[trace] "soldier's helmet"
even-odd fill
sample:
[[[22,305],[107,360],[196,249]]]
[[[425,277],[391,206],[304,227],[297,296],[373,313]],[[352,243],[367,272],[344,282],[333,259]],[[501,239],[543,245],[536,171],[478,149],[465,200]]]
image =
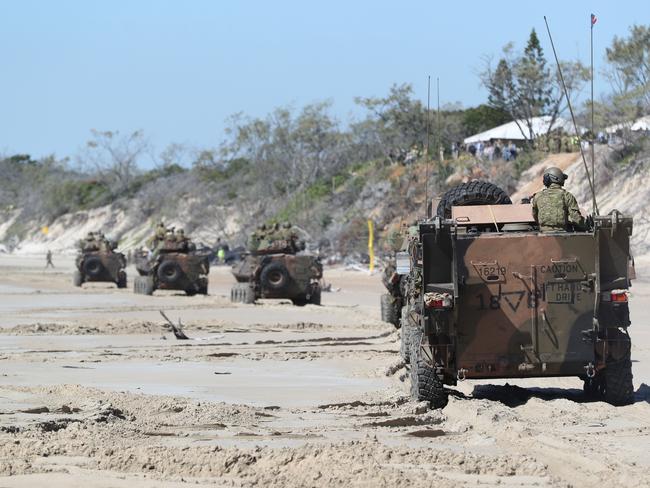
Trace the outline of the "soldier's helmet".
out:
[[[285,221],[284,223],[283,221],[282,227],[286,229],[291,228],[292,226],[291,222],[287,221]]]
[[[262,223],[264,224],[259,225],[258,228],[261,231],[265,231],[266,229],[266,224]]]
[[[567,175],[562,172],[562,170],[556,167],[549,167],[545,169],[543,176],[543,181],[544,185],[548,187],[550,184],[554,183],[564,185],[564,183],[568,177]]]

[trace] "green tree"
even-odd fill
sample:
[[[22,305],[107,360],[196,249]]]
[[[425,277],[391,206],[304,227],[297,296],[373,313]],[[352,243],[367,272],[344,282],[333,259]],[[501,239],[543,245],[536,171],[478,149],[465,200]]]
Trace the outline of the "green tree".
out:
[[[557,119],[567,107],[562,86],[557,71],[549,68],[536,32],[533,28],[523,53],[519,54],[514,53],[512,43],[507,44],[503,49],[503,56],[493,70],[489,62],[481,77],[482,82],[488,90],[488,104],[492,107],[507,113],[517,124],[524,138],[532,143],[535,137],[533,123],[535,117],[550,116],[548,127],[549,131]],[[578,62],[560,62],[570,98],[575,98],[588,78],[588,71]]]
[[[413,90],[411,85],[407,84],[393,85],[386,97],[355,97],[355,103],[367,110],[370,114],[365,120],[353,125],[353,137],[359,146],[369,145],[368,156],[373,156],[373,147],[375,157],[381,155],[386,156],[404,153],[414,146],[423,148],[426,140],[426,109],[420,101],[412,98]]]
[[[85,152],[79,158],[79,162],[85,167],[97,174],[100,179],[109,187],[112,195],[117,196],[126,192],[139,174],[139,161],[149,153],[150,146],[142,131],[136,131],[122,136],[118,131],[100,131],[93,129],[91,131],[92,137],[86,144]]]
[[[482,104],[478,106],[466,109],[463,113],[462,120],[462,125],[465,136],[469,136],[490,129],[508,122],[511,118],[508,112],[501,108],[496,108],[487,104]]]
[[[283,194],[307,187],[321,178],[333,176],[346,162],[347,134],[340,129],[338,121],[329,114],[330,102],[310,104],[297,113],[286,107],[278,108],[265,118],[246,118],[239,114],[232,118],[227,133],[231,138],[221,149],[221,162],[213,161],[224,168],[228,166],[228,162],[240,159],[251,161],[253,175],[271,194]],[[210,164],[210,158],[203,154],[203,165]]]
[[[647,114],[650,110],[650,26],[632,25],[630,29],[629,37],[625,38],[614,37],[610,47],[606,49],[606,57],[608,64],[607,75],[612,85],[615,97],[619,99],[618,102],[625,102],[624,105],[633,105],[637,110],[637,115]]]

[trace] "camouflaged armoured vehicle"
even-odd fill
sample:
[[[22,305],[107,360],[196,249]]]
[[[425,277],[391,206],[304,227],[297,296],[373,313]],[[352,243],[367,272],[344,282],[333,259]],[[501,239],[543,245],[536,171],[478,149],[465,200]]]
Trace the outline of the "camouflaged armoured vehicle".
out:
[[[444,385],[454,385],[465,379],[481,379],[575,376],[583,379],[585,395],[620,406],[634,401],[630,351],[628,292],[634,272],[630,249],[633,220],[614,211],[607,215],[594,217],[590,230],[582,232],[539,232],[534,220],[530,203],[513,205],[500,189],[486,182],[472,182],[450,190],[441,200],[435,216],[419,223],[418,237],[409,254],[398,256],[398,270],[412,277],[422,273],[419,288],[412,287],[417,298],[411,309],[413,321],[402,325],[402,339],[409,348],[412,396],[418,400],[429,400],[434,408],[444,407],[448,401]]]
[[[266,245],[252,249],[244,257],[242,261],[233,265],[232,272],[237,282],[231,289],[231,302],[252,303],[261,298],[282,299],[289,299],[296,305],[300,306],[310,304],[321,305],[321,289],[320,282],[323,270],[320,260],[317,256],[300,254],[296,254],[304,245],[300,246],[295,238],[280,238],[271,241]]]
[[[139,294],[152,295],[155,290],[159,289],[184,291],[189,295],[201,294],[206,295],[208,291],[209,258],[205,255],[197,253],[192,242],[187,240],[180,242],[170,239],[159,243],[155,251],[151,254],[145,250],[135,254],[135,265],[140,276],[136,277],[134,281],[134,292]]]
[[[79,287],[86,282],[112,282],[116,284],[118,288],[124,288],[127,286],[126,261],[124,254],[114,251],[117,247],[116,243],[107,241],[99,242],[93,240],[82,245],[80,250],[75,260],[76,268],[73,278],[73,285]]]

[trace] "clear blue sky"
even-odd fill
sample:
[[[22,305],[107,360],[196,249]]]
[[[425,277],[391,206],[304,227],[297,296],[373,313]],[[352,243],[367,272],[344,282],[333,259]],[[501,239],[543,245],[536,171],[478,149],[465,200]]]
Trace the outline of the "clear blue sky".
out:
[[[417,93],[426,98],[426,75],[441,78],[441,103],[460,101],[465,107],[481,103],[486,99],[477,77],[484,55],[499,55],[502,46],[511,40],[522,48],[532,27],[536,28],[550,60],[551,52],[542,17],[547,14],[561,58],[589,59],[589,14],[593,11],[599,17],[595,29],[597,69],[603,65],[604,49],[615,35],[625,35],[631,23],[650,24],[650,10],[646,1],[446,1],[281,1],[207,1],[80,1],[64,0],[52,1],[14,0],[0,3],[0,153],[29,153],[36,157],[54,153],[59,157],[75,155],[89,137],[90,129],[127,131],[143,129],[159,152],[171,142],[206,147],[216,146],[223,138],[224,120],[236,111],[260,117],[278,106],[290,104],[296,107],[328,98],[334,102],[334,112],[344,123],[355,112],[353,97],[385,95],[392,83],[412,83]],[[604,79],[596,78],[596,93],[606,90]]]

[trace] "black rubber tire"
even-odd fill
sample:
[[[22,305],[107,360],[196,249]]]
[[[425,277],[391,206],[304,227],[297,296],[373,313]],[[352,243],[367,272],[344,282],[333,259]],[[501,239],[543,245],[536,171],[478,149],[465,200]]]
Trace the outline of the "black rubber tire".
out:
[[[208,281],[206,278],[202,278],[199,283],[197,293],[203,295],[207,295],[208,293]]]
[[[261,284],[264,289],[272,290],[275,292],[280,292],[285,290],[288,288],[290,281],[290,276],[285,266],[278,262],[273,262],[266,266],[265,266],[261,272],[260,279]]]
[[[399,304],[390,294],[383,294],[380,299],[382,321],[389,323],[393,325],[397,328],[401,327],[400,326],[400,321],[399,312],[397,308]]]
[[[634,403],[634,393],[632,369],[632,364],[628,353],[628,357],[619,361],[607,364],[604,373],[603,392],[604,400],[608,403],[615,406],[622,406]]]
[[[381,320],[385,322],[387,322],[388,314],[388,310],[387,301],[390,301],[390,295],[388,294],[382,294],[380,297],[380,302]]]
[[[118,288],[126,288],[127,286],[127,276],[125,271],[121,269],[118,273],[118,278],[116,283]]]
[[[402,308],[402,312],[400,332],[400,355],[405,364],[409,364],[410,360],[410,337],[412,332],[412,328],[408,322],[406,315],[408,308],[406,306]]]
[[[231,289],[231,302],[235,303],[239,303],[252,304],[255,302],[255,292],[252,286],[248,283],[236,283]]]
[[[319,284],[316,284],[314,287],[310,296],[309,303],[320,306],[321,304],[321,288]]]
[[[466,183],[464,183],[448,190],[443,196],[437,207],[437,215],[441,218],[447,219],[451,218],[452,206],[481,205],[491,205],[512,204],[511,200],[504,190],[489,182],[476,180]]]
[[[143,292],[146,296],[147,295],[151,296],[155,290],[155,282],[153,277],[151,276],[145,276],[147,277],[143,277],[144,288]]]
[[[134,278],[133,290],[135,294],[143,294],[144,289],[143,284],[143,278],[142,276],[138,276]]]
[[[76,287],[81,287],[84,281],[84,277],[80,271],[76,270],[74,273],[73,278],[73,285]]]
[[[104,268],[100,258],[96,256],[89,256],[84,259],[82,267],[84,275],[95,277],[99,276],[102,272]]]
[[[434,369],[428,366],[421,356],[421,352],[420,345],[422,337],[422,332],[419,328],[414,328],[410,338],[410,355],[411,363],[410,367],[411,387],[411,398],[416,401],[429,401],[432,408],[437,409],[442,409],[448,404],[448,393],[446,392],[442,383],[435,373]]]
[[[246,283],[244,288],[243,286],[243,295],[242,302],[246,304],[251,304],[255,303],[255,292],[253,288],[250,284]]]
[[[163,261],[159,266],[157,272],[157,276],[160,281],[167,284],[172,284],[178,281],[182,275],[182,271],[178,263],[174,261],[169,260],[167,261]]]
[[[153,277],[147,276],[137,276],[134,280],[134,293],[139,294],[152,295],[155,288],[155,283]]]

